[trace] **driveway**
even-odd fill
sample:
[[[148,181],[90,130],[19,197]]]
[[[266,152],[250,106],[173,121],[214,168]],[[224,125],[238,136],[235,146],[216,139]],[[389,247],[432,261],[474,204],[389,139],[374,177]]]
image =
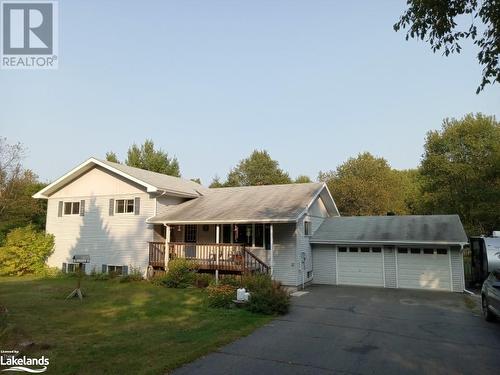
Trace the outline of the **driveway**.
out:
[[[278,318],[253,333],[177,370],[175,374],[329,374],[333,373],[346,374],[500,374],[500,323],[485,323],[479,313],[477,298],[452,293],[353,287],[311,286],[308,294],[293,298],[291,311],[288,315]]]

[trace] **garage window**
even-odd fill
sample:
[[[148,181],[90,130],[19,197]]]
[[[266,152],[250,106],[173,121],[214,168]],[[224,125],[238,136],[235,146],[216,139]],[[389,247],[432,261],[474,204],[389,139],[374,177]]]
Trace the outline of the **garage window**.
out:
[[[362,247],[364,248],[361,248],[361,252],[363,253],[367,253],[371,250],[370,249],[366,247]]]
[[[440,255],[446,255],[447,253],[447,249],[437,249],[437,254]]]
[[[381,248],[379,247],[374,247],[373,249],[372,247],[372,252],[375,253],[381,253]]]
[[[429,255],[435,254],[434,253],[434,249],[425,249],[423,250],[424,254]]]
[[[420,252],[421,252],[419,248],[411,248],[411,254],[420,254]]]
[[[398,253],[403,254],[404,254],[408,253],[408,249],[406,248],[398,248]]]
[[[358,252],[358,248],[356,247],[350,247],[349,250],[349,252]]]
[[[345,247],[339,247],[339,252],[346,252],[347,250],[347,248]]]

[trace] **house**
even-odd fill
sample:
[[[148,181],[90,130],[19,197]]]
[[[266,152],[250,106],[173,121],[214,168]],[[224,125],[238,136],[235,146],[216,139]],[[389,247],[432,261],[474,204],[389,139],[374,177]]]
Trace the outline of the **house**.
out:
[[[459,219],[454,215],[435,216],[341,217],[326,184],[314,183],[209,189],[194,182],[94,158],[90,158],[34,195],[34,197],[48,200],[46,231],[55,235],[55,250],[48,264],[70,272],[79,266],[71,261],[75,255],[89,255],[90,263],[85,266],[85,271],[128,273],[132,267],[143,272],[168,268],[168,261],[178,257],[196,260],[201,271],[220,273],[267,272],[287,286],[295,287],[307,283],[342,284],[463,291],[462,249],[467,240]]]

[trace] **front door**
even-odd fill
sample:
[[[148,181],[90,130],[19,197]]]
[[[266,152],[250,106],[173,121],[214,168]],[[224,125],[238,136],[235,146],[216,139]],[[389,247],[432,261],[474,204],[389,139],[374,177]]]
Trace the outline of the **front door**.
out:
[[[196,250],[197,230],[197,226],[195,225],[187,225],[186,224],[184,233],[185,237],[184,242],[186,243],[185,252],[185,257],[188,258],[196,258]]]

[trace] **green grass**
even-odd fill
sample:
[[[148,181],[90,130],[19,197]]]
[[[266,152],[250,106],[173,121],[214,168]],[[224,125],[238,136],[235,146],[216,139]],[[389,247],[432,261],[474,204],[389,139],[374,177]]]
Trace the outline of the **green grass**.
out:
[[[253,314],[245,310],[228,310],[207,308],[203,291],[198,289],[170,289],[145,282],[120,283],[115,280],[105,281],[84,280],[82,286],[87,295],[83,302],[64,299],[75,288],[76,280],[71,278],[55,278],[51,279],[0,277],[0,315],[3,306],[9,312],[0,316],[0,350],[19,349],[19,344],[25,341],[32,341],[36,344],[32,348],[22,350],[23,354],[37,356],[44,355],[50,359],[48,373],[67,374],[162,374],[209,352],[250,332],[269,321],[269,317]]]

